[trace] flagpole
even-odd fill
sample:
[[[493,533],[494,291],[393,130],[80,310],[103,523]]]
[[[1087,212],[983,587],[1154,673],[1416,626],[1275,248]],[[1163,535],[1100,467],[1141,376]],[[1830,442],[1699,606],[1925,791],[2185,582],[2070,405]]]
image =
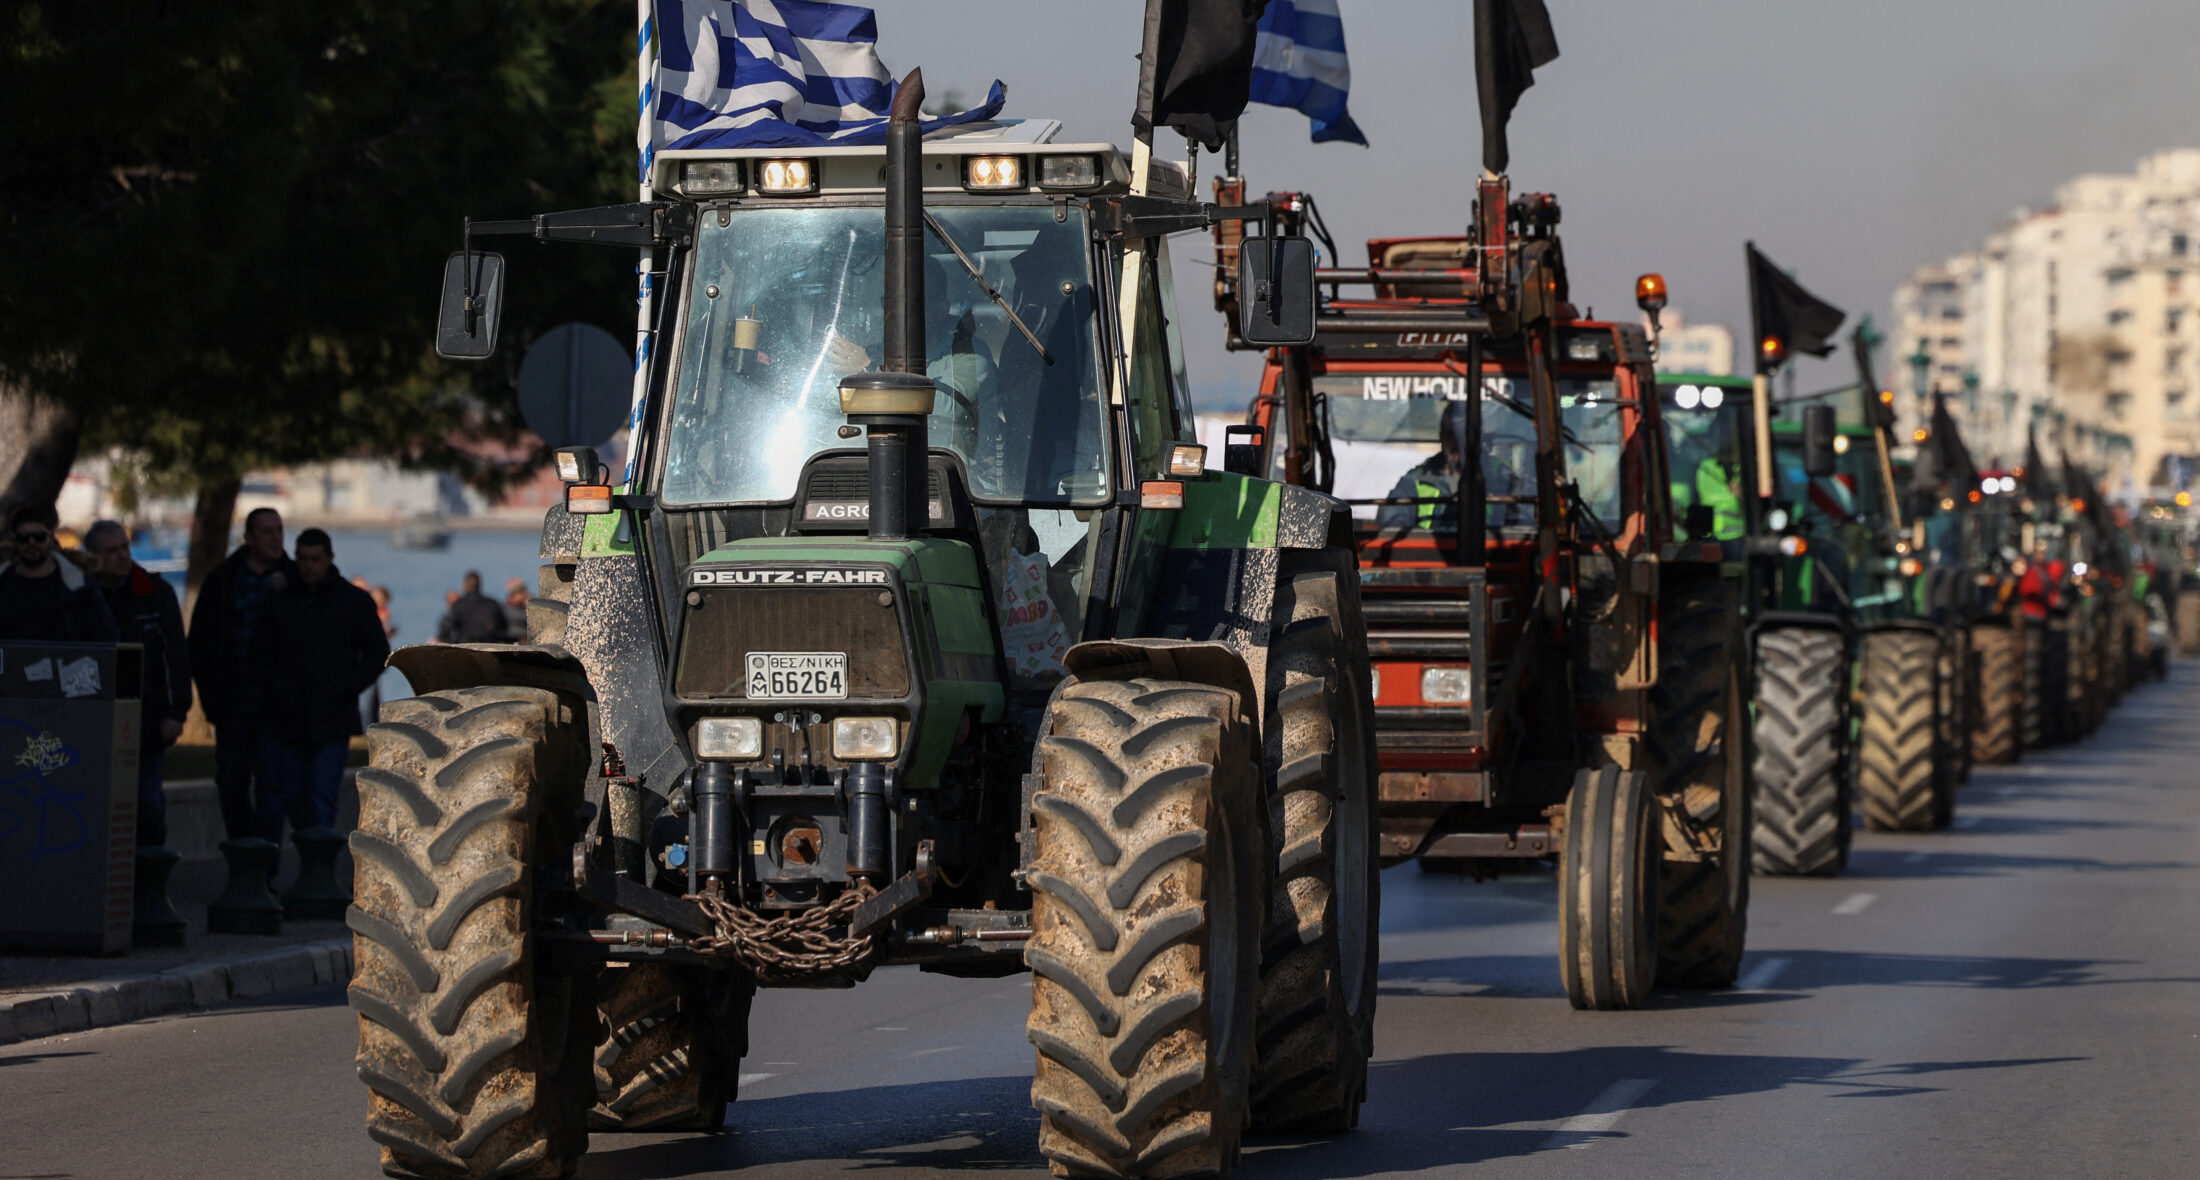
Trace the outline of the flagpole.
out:
[[[651,353],[654,303],[653,250],[644,246],[637,255],[637,320],[634,357],[634,371],[623,482],[631,484],[636,475],[636,457],[647,388]],[[638,167],[638,200],[646,203],[652,199],[651,170],[654,162],[655,36],[653,0],[637,0]]]
[[[1772,450],[1770,397],[1772,385],[1767,374],[1760,368],[1753,375],[1753,412],[1755,424],[1755,444],[1757,463],[1757,494],[1762,499],[1770,500],[1775,493]]]

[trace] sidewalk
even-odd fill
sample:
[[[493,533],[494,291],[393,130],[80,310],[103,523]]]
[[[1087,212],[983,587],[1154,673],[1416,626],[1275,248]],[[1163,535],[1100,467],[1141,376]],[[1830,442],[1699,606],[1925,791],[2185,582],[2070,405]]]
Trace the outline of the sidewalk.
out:
[[[25,951],[0,951],[0,1045],[265,997],[348,981],[351,973],[351,933],[340,921],[286,922],[279,936],[207,934],[206,909],[223,887],[227,870],[217,851],[222,829],[211,781],[170,783],[170,843],[184,858],[170,878],[170,899],[188,927],[184,946],[139,948],[114,956],[76,956]],[[285,846],[277,892],[296,876],[296,849]],[[348,829],[356,815],[355,796],[347,774],[340,821]],[[339,861],[339,880],[349,884],[349,853]]]

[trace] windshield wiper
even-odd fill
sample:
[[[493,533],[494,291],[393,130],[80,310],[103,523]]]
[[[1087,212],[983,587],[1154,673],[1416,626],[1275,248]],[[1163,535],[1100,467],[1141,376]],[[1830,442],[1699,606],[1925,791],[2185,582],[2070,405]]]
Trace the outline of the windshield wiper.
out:
[[[1045,363],[1051,365],[1055,361],[1033,332],[1009,305],[1001,295],[983,276],[979,268],[930,211],[925,211],[923,216],[926,225],[953,253],[973,282],[977,284],[1007,316],[1011,322],[1023,335]]]

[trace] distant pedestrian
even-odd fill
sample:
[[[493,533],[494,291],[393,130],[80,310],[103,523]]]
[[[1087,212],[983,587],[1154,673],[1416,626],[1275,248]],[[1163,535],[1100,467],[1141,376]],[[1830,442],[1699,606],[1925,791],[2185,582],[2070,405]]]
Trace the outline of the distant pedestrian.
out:
[[[273,508],[252,509],[245,519],[243,543],[203,579],[189,622],[189,658],[202,709],[215,729],[215,773],[225,830],[230,839],[252,837],[280,840],[284,808],[277,787],[258,767],[260,730],[264,712],[263,690],[249,663],[254,633],[269,597],[297,581],[297,570],[285,552],[282,519]]]
[[[508,635],[512,642],[526,642],[528,635],[527,613],[530,597],[523,579],[515,577],[508,580],[505,590],[504,605]]]
[[[57,515],[50,504],[24,504],[10,514],[8,524],[14,549],[11,560],[0,564],[0,639],[54,642],[114,642],[118,634],[109,610],[93,579],[71,561],[59,556],[56,549]]]
[[[446,643],[501,643],[511,641],[503,606],[483,594],[481,576],[477,571],[467,571],[462,580],[461,593],[451,604],[438,639]]]
[[[113,520],[96,522],[85,534],[85,548],[98,560],[97,578],[122,642],[142,644],[145,673],[142,694],[137,823],[139,847],[164,846],[167,838],[163,766],[165,751],[179,739],[191,705],[191,676],[182,615],[175,592],[166,581],[147,572],[133,560],[127,528]]]
[[[460,597],[460,591],[450,590],[444,594],[445,609],[437,624],[435,634],[428,639],[430,643],[447,643],[445,636],[452,633],[455,626],[453,610]]]
[[[292,828],[334,828],[349,738],[361,732],[358,696],[380,677],[390,650],[370,594],[346,582],[334,566],[332,541],[326,531],[311,527],[297,537],[295,582],[269,597],[252,645],[251,662],[267,703],[260,739],[262,766],[277,784]]]

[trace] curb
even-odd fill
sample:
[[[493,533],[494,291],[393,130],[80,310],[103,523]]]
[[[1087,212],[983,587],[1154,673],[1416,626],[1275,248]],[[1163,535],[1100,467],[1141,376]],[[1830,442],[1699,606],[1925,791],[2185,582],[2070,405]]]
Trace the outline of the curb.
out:
[[[188,964],[154,974],[88,982],[0,1002],[0,1045],[118,1025],[178,1011],[212,1009],[240,1000],[260,999],[351,979],[353,940],[344,937],[236,957]]]

